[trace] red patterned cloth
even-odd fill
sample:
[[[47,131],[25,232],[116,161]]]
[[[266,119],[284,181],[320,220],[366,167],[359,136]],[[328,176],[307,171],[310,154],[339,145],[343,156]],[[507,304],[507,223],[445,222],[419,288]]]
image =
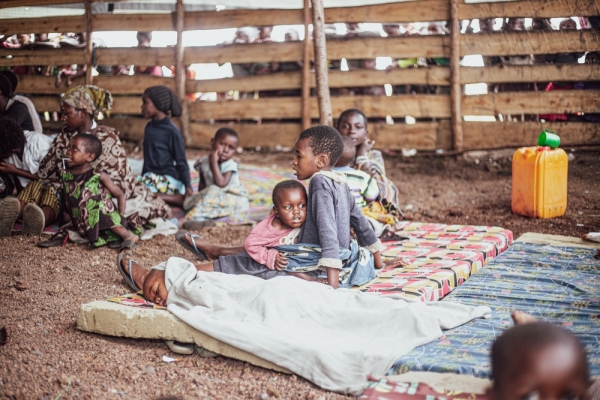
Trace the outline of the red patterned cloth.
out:
[[[487,400],[486,396],[482,394],[469,393],[445,390],[441,391],[436,390],[424,383],[414,382],[408,383],[391,381],[386,379],[382,379],[378,381],[371,379],[362,395],[358,397],[358,400],[416,400],[420,399],[425,400]]]

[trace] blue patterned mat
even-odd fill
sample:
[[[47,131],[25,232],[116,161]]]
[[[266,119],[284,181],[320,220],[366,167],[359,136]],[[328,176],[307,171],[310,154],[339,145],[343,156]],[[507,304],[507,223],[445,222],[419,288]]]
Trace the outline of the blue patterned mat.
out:
[[[529,313],[538,319],[551,322],[571,330],[584,345],[587,350],[591,376],[600,376],[600,260],[593,258],[597,251],[590,249],[520,243],[516,243],[446,297],[443,301],[453,301],[471,305],[488,305],[492,310],[492,319],[479,319],[445,333],[445,337],[427,345],[419,347],[397,361],[388,374],[396,374],[413,371],[451,372],[489,379],[489,351],[494,340],[504,330],[514,325],[509,314],[516,309]]]

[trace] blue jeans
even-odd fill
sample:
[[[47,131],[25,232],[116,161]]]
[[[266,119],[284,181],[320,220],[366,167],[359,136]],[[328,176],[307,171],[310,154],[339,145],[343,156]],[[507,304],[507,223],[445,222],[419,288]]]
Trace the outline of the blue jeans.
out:
[[[339,287],[350,288],[353,286],[360,286],[374,279],[376,275],[374,268],[374,259],[372,253],[365,249],[359,246],[355,239],[350,241],[350,249],[340,247],[339,256],[343,266],[340,272]],[[318,262],[321,257],[321,248],[313,244],[296,244],[290,245],[275,246],[275,249],[284,254],[288,259],[289,263],[284,271],[293,273],[304,272],[312,272],[318,278],[327,278],[326,272],[317,266]]]

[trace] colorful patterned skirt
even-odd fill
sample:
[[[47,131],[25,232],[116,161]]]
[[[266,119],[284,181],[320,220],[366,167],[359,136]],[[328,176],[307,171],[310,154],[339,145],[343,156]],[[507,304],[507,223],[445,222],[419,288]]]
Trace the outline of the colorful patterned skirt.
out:
[[[156,193],[163,194],[184,195],[186,191],[185,185],[180,181],[168,175],[160,175],[152,172],[148,172],[143,175],[137,177],[137,180],[145,185],[151,192]]]

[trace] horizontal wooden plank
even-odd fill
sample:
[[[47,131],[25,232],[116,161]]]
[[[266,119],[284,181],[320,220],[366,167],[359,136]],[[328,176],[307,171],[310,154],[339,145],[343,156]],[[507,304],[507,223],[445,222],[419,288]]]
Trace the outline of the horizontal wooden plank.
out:
[[[65,49],[43,50],[30,50],[8,49],[0,49],[0,66],[40,65],[60,65],[85,64],[85,53],[84,49]]]
[[[113,108],[111,114],[120,114],[137,115],[141,114],[141,108],[142,100],[141,96],[115,96],[114,99]],[[38,96],[34,97],[30,97],[35,106],[37,111],[41,113],[47,111],[51,112],[60,111],[60,104],[61,98],[58,96]]]
[[[557,113],[600,112],[600,91],[590,90],[572,90],[570,91],[528,92],[514,92],[496,93],[478,96],[466,96],[462,98],[462,109],[463,115],[478,115],[519,114]]]
[[[403,117],[407,115],[415,117],[427,117],[450,118],[450,107],[449,96],[439,95],[401,95],[392,97],[382,96],[340,96],[331,98],[333,115],[338,115],[343,111],[350,108],[358,108],[371,117],[385,117],[389,115],[396,117]],[[236,119],[250,119],[261,118],[266,119],[301,118],[301,103],[300,98],[288,97],[286,98],[268,98],[233,101],[197,102],[190,104],[190,115],[193,120],[207,120],[212,118],[217,120]],[[311,98],[311,118],[318,118],[317,98]]]
[[[553,31],[549,32],[537,31],[494,33],[461,34],[461,47],[460,52],[462,56],[471,54],[492,55],[514,55],[537,54],[550,54],[568,52],[600,51],[600,33],[596,30],[582,30],[578,31]]]
[[[70,32],[85,32],[85,24],[84,15],[79,16],[27,18],[7,19],[2,19],[2,23],[0,25],[0,34],[11,34],[27,32],[28,33],[47,33]]]
[[[484,122],[463,122],[464,138],[464,150],[533,146],[537,144],[537,138],[544,127],[548,128],[556,131],[561,138],[561,147],[573,145],[600,145],[600,124],[581,122],[544,123],[530,122],[502,123]]]
[[[81,0],[3,0],[0,4],[0,9],[5,8],[15,7],[36,6],[60,4],[68,4],[81,3]]]
[[[461,35],[461,54],[504,55],[541,54],[581,51],[600,51],[600,34],[595,30],[579,31],[525,32],[485,34],[469,34]],[[331,40],[327,42],[327,54],[330,59],[362,59],[386,56],[397,58],[414,57],[448,57],[448,45],[449,41],[447,36],[418,36],[420,37],[366,38],[357,38],[350,40]],[[301,59],[301,42],[238,44],[225,46],[189,47],[185,48],[185,61],[187,65],[194,63],[226,62],[241,63],[283,61],[295,61]],[[138,65],[174,65],[174,48],[103,48],[97,50],[97,62],[101,65],[133,64]],[[0,65],[38,65],[82,63],[83,50],[71,49],[41,50],[21,50],[1,49],[0,57],[12,55],[12,58],[0,58]]]
[[[368,70],[334,71],[329,71],[329,87],[336,88],[366,86],[380,86],[388,83],[393,85],[410,84],[449,85],[449,69],[444,67],[430,67],[432,68],[396,69],[389,71]],[[197,92],[225,92],[230,90],[251,91],[289,89],[301,89],[301,72],[284,72],[266,75],[206,80],[188,80],[186,88],[188,93]],[[315,87],[315,80],[314,73],[311,73],[311,87]]]
[[[175,86],[174,79],[170,77],[159,77],[147,75],[119,76],[110,76],[100,75],[93,78],[93,84],[110,91],[113,95],[126,94],[142,94],[147,87],[158,85],[166,85],[175,91]],[[60,94],[69,89],[61,85],[58,89],[55,85],[56,80],[55,77],[36,76],[20,76],[19,81],[18,92],[30,94]],[[72,81],[72,87],[85,83],[85,78],[81,77]]]
[[[489,83],[512,82],[538,82],[561,81],[589,81],[600,80],[600,69],[597,65],[585,64],[548,64],[546,65],[518,66],[498,66],[479,68],[481,67],[462,67],[460,73],[460,79],[462,84],[484,82]]]
[[[473,19],[503,17],[518,17],[541,18],[564,17],[577,15],[586,16],[600,15],[600,0],[580,0],[558,1],[524,0],[519,1],[506,1],[473,3],[467,4],[459,3],[458,12],[460,19]]]

